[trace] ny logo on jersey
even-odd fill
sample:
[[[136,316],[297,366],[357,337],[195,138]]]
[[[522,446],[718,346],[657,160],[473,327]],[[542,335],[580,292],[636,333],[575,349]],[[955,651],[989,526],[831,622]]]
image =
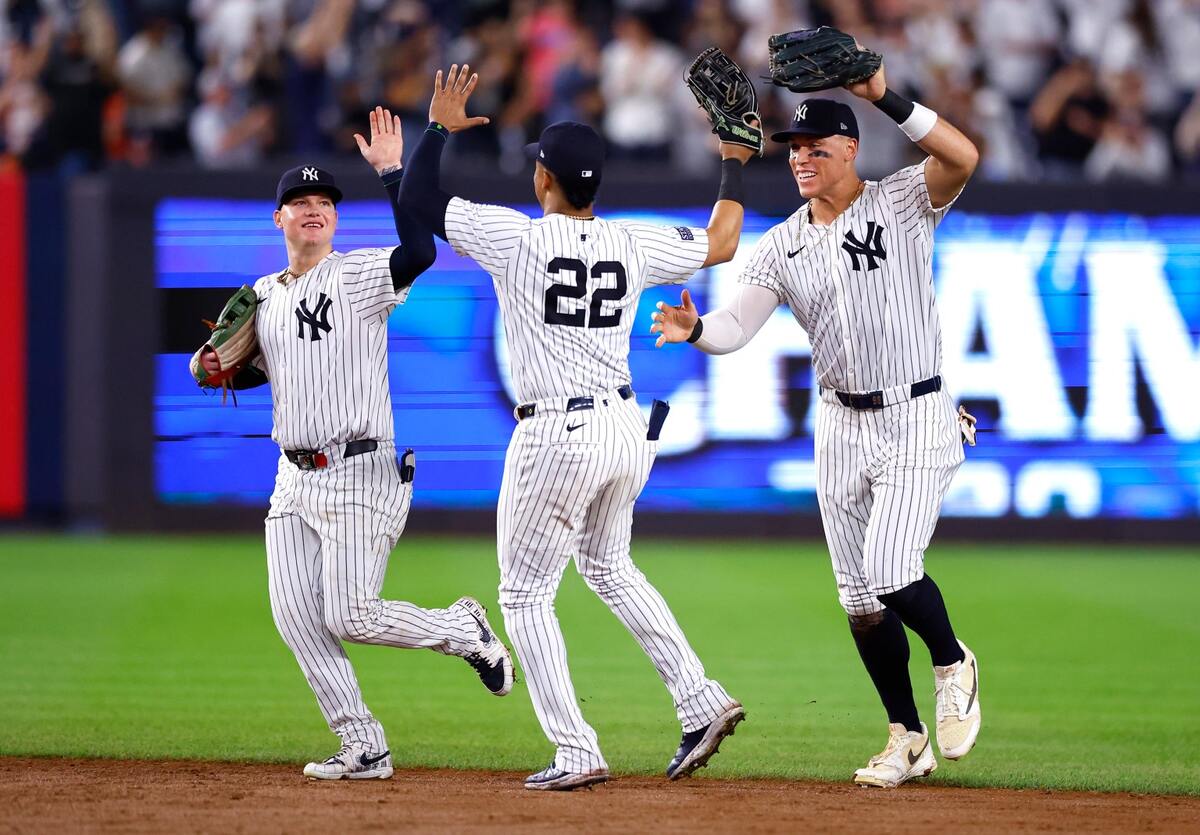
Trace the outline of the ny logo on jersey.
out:
[[[842,247],[850,254],[854,271],[861,271],[862,267],[858,256],[864,256],[867,262],[866,271],[872,271],[880,267],[876,260],[886,260],[886,254],[881,239],[885,228],[873,221],[868,221],[865,240],[860,241],[851,230],[847,232]]]
[[[322,292],[317,301],[315,311],[310,311],[305,300],[301,300],[295,312],[299,321],[298,328],[298,338],[303,340],[305,336],[305,325],[310,326],[310,341],[319,341],[321,337],[320,331],[329,332],[332,328],[328,318],[329,310],[332,305],[332,299]]]
[[[319,181],[318,171],[315,167],[306,167],[301,170],[302,180],[307,181]]]

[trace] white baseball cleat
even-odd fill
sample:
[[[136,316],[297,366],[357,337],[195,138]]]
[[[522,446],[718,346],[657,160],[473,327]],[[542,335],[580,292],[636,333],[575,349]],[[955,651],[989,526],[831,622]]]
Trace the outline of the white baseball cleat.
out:
[[[981,715],[978,695],[979,679],[978,667],[975,655],[959,640],[965,656],[963,660],[947,667],[934,667],[934,675],[936,706],[936,735],[940,751],[945,758],[955,760],[965,756],[974,746],[981,724]]]
[[[867,766],[856,770],[854,780],[857,785],[884,788],[894,788],[911,779],[930,775],[937,767],[937,761],[931,749],[928,730],[923,722],[920,731],[908,731],[903,724],[893,723],[889,725],[889,740],[884,750],[870,759]]]
[[[337,753],[323,762],[309,762],[304,769],[305,776],[315,780],[362,779],[388,779],[394,774],[389,750],[379,755],[349,746],[343,746]]]
[[[470,597],[462,597],[452,605],[465,609],[475,622],[478,632],[478,643],[476,649],[463,657],[476,671],[487,690],[497,696],[507,695],[512,689],[515,682],[515,671],[510,652],[491,627],[486,617],[486,609],[480,602]]]

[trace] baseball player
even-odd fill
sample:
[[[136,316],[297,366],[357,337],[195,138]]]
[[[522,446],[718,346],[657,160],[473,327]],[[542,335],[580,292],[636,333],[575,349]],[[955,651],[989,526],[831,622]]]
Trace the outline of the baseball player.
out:
[[[932,111],[887,90],[883,70],[847,89],[884,111],[930,157],[877,182],[860,180],[854,167],[860,139],[853,109],[835,100],[808,98],[798,105],[790,128],[771,136],[790,147],[789,164],[805,205],[765,234],[741,276],[739,293],[728,306],[700,318],[686,290],[680,306],[660,305],[651,329],[662,343],[688,341],[709,354],[724,354],[743,347],[783,302],[810,338],[820,401],[815,442],[819,505],[840,599],[861,657],[885,707],[890,722],[888,746],[854,774],[860,785],[892,787],[935,770],[937,763],[914,701],[908,670],[907,626],[927,644],[934,666],[937,742],[944,757],[957,760],[971,750],[981,725],[976,657],[955,636],[937,584],[924,572],[924,558],[947,487],[964,458],[958,414],[941,377],[941,338],[932,277],[933,233],[975,168],[979,152],[962,133]],[[965,416],[962,435],[974,432]]]
[[[341,738],[342,749],[324,761],[307,764],[304,774],[313,779],[388,778],[394,771],[383,728],[365,705],[354,671],[340,641],[432,650],[467,659],[490,692],[503,697],[514,685],[511,655],[489,625],[482,605],[466,596],[443,610],[379,598],[389,555],[404,528],[412,496],[414,467],[411,449],[397,458],[387,372],[387,319],[392,309],[405,301],[414,279],[434,262],[433,236],[398,208],[402,147],[399,118],[378,107],[370,116],[370,141],[355,135],[363,157],[379,172],[392,204],[400,246],[338,253],[332,245],[342,194],[330,173],[313,165],[288,170],[279,181],[274,224],[283,232],[288,258],[287,268],[257,280],[256,334],[261,353],[251,376],[270,379],[273,402],[273,438],[282,449],[265,529],[270,597],[275,624],[299,663],[331,730]],[[201,360],[215,373],[212,357]]]
[[[440,156],[447,134],[488,122],[485,117],[466,117],[465,105],[478,79],[464,66],[436,76],[429,125],[415,150],[400,202],[462,254],[476,260],[493,278],[505,327],[517,396],[516,427],[508,450],[498,506],[499,593],[506,628],[523,667],[537,718],[557,751],[551,764],[525,781],[527,790],[568,790],[606,781],[609,771],[592,727],[583,719],[570,677],[563,637],[553,604],[565,567],[572,556],[583,579],[626,626],[654,664],[672,696],[684,733],[666,773],[675,779],[703,766],[744,716],[744,710],[704,668],[660,594],[629,559],[633,506],[649,475],[665,410],[659,406],[647,422],[635,399],[628,364],[629,340],[638,299],[645,286],[682,282],[699,269],[732,258],[742,225],[741,172],[753,150],[722,143],[722,191],[707,229],[605,221],[592,213],[604,161],[603,140],[589,127],[569,121],[551,124],[528,150],[536,159],[534,190],[545,216],[534,219],[509,208],[476,204],[441,191],[438,176]]]

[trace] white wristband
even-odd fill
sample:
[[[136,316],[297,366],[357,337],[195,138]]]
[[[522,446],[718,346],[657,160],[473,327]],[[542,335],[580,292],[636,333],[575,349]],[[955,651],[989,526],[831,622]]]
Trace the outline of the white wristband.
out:
[[[914,101],[912,113],[899,127],[911,141],[918,142],[927,136],[936,124],[938,117],[937,113]]]

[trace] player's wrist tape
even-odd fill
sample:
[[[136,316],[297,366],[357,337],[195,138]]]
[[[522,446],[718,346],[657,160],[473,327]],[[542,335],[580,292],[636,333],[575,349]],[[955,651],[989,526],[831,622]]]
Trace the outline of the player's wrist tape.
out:
[[[440,123],[432,121],[427,126],[426,130],[433,132],[445,138],[449,136],[449,130]]]
[[[913,102],[888,89],[882,98],[872,103],[879,109],[895,121],[911,141],[918,142],[927,136],[936,123],[938,117],[936,112],[918,103]]]
[[[743,163],[739,160],[731,158],[722,160],[721,165],[721,180],[717,200],[729,200],[740,204],[744,204]]]
[[[701,338],[703,331],[703,322],[702,318],[698,318],[696,323],[691,333],[686,341],[689,343],[695,343]]]

